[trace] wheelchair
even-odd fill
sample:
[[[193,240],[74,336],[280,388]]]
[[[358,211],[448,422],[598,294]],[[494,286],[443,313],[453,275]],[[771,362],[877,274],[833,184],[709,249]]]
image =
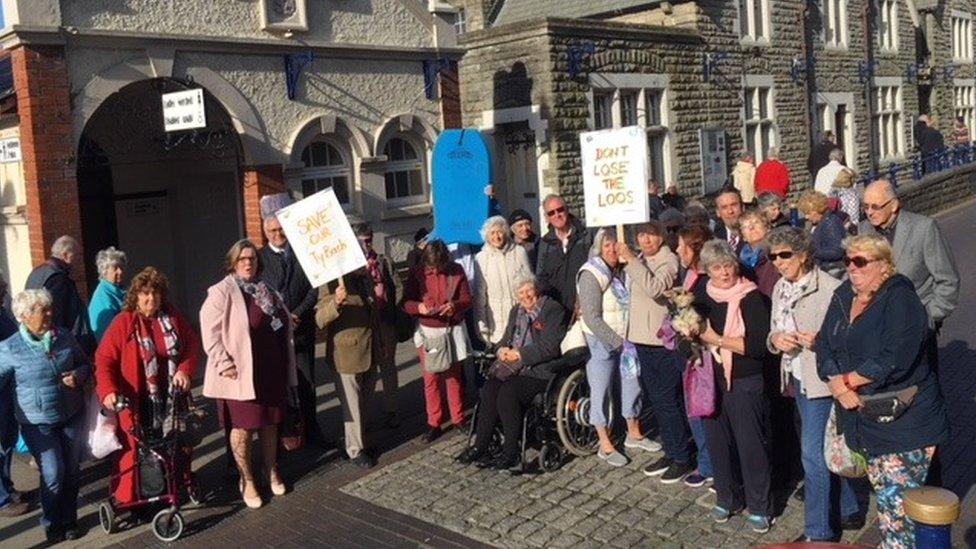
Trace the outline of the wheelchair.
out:
[[[549,369],[552,375],[544,391],[537,394],[530,405],[526,408],[522,423],[520,446],[521,466],[523,471],[532,465],[527,456],[529,449],[535,447],[539,450],[536,460],[539,469],[544,472],[556,471],[568,458],[589,456],[597,451],[598,439],[595,430],[589,422],[590,405],[589,388],[586,377],[585,367],[590,352],[584,347],[572,350],[552,362],[537,366]],[[496,357],[492,350],[474,352],[473,356],[479,375],[485,378]],[[490,456],[501,452],[503,434],[500,424],[495,427],[488,450]],[[480,403],[475,406],[468,434],[468,447],[473,446]],[[611,402],[608,411],[611,421],[614,407]]]

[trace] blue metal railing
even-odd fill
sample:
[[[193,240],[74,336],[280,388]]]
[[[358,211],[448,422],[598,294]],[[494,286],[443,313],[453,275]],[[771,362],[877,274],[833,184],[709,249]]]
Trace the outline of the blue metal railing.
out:
[[[900,174],[908,173],[913,180],[920,180],[926,175],[940,172],[976,162],[976,143],[971,143],[965,144],[957,144],[927,156],[923,156],[919,153],[915,153],[905,162],[889,164],[880,170],[873,170],[860,178],[859,183],[865,185],[881,177],[886,177],[897,187]]]

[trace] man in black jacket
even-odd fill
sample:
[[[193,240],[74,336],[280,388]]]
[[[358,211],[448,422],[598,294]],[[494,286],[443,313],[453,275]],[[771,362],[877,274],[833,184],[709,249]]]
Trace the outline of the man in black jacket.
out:
[[[576,300],[576,275],[582,265],[587,261],[589,249],[592,243],[592,236],[587,230],[583,222],[571,214],[562,198],[557,195],[548,195],[543,202],[543,208],[551,229],[539,240],[536,273],[539,289],[542,293],[555,299],[568,311],[574,311]]]
[[[308,442],[321,448],[327,445],[316,418],[316,405],[314,365],[315,330],[314,307],[317,300],[317,292],[311,285],[288,242],[280,223],[274,213],[278,208],[273,209],[264,220],[263,227],[268,243],[259,252],[262,280],[281,294],[286,306],[291,313],[294,326],[294,343],[298,376],[298,397]]]
[[[71,332],[82,348],[89,356],[93,356],[96,346],[96,342],[90,326],[87,308],[78,291],[75,282],[70,276],[73,263],[80,255],[80,246],[74,237],[65,235],[58,238],[51,247],[51,258],[38,266],[29,275],[24,289],[45,289],[51,294],[52,302],[53,324]]]
[[[815,180],[820,169],[827,165],[830,161],[829,155],[832,150],[837,148],[835,134],[831,131],[827,130],[822,133],[821,142],[813,147],[808,158],[807,166],[812,178],[811,180]]]

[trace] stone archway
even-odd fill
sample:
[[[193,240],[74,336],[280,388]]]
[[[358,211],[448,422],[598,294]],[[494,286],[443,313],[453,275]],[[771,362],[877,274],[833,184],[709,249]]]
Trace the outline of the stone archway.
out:
[[[77,175],[84,244],[89,280],[97,280],[94,257],[97,251],[113,244],[128,254],[130,276],[150,264],[162,270],[170,279],[173,302],[194,319],[207,289],[220,275],[223,256],[230,245],[244,235],[241,140],[228,112],[210,92],[204,88],[206,128],[168,133],[163,130],[161,94],[200,87],[194,83],[168,78],[156,78],[132,82],[107,97],[89,117],[78,142]]]

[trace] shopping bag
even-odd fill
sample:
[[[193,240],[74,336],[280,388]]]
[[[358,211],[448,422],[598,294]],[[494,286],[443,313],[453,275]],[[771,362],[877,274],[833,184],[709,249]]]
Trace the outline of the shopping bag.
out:
[[[836,403],[831,408],[824,435],[824,457],[829,470],[837,475],[848,478],[859,478],[867,475],[867,463],[863,455],[852,450],[847,443],[836,416]]]
[[[96,459],[102,459],[122,448],[117,433],[117,414],[113,411],[105,410],[100,403],[96,392],[92,391],[86,411],[88,415],[88,449],[91,456]]]
[[[699,358],[688,361],[683,376],[684,393],[688,417],[712,417],[716,410],[716,393],[714,367],[711,353],[706,350],[697,354]]]

